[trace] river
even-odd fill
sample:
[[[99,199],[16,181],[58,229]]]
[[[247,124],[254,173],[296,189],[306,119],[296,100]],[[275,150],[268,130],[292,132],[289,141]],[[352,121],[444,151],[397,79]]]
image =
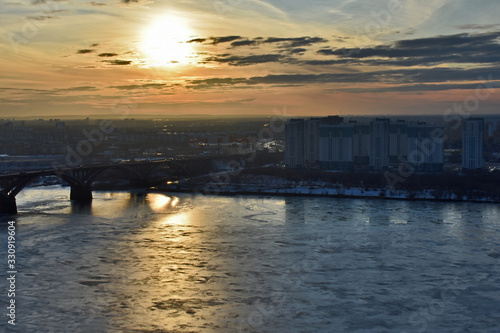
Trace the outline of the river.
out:
[[[492,204],[395,201],[374,199],[344,199],[309,197],[206,196],[190,194],[132,194],[125,192],[95,192],[92,206],[75,205],[68,201],[69,188],[49,186],[24,189],[17,197],[19,213],[15,218],[17,242],[16,330],[20,332],[385,332],[500,332],[500,206]],[[5,215],[1,226],[2,250],[2,295],[6,295],[7,225]],[[9,326],[3,313],[0,331]],[[6,314],[6,297],[2,297],[2,307]]]

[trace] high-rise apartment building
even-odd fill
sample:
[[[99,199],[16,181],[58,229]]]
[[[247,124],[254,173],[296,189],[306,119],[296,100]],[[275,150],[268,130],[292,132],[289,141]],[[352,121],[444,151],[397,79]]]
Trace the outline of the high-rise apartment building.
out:
[[[319,153],[320,145],[319,141],[320,129],[321,124],[328,124],[341,123],[343,119],[337,116],[330,116],[325,118],[293,119],[289,120],[286,124],[285,147],[285,164],[289,167],[296,168],[317,166],[319,159]]]
[[[409,125],[407,129],[407,155],[405,159],[414,170],[418,172],[438,172],[443,170],[444,164],[444,149],[442,137],[443,129],[440,127],[422,122]]]
[[[495,121],[491,121],[493,122],[489,122],[485,127],[486,127],[486,131],[489,138],[493,138],[497,129],[497,122]]]
[[[376,170],[380,170],[384,168],[389,166],[390,161],[389,156],[389,139],[390,119],[384,118],[377,118],[371,122],[371,149],[369,163],[370,167]]]
[[[484,126],[484,119],[480,118],[469,118],[463,122],[462,133],[462,168],[470,170],[483,168],[483,148]]]
[[[344,123],[343,118],[336,116],[332,116],[324,118],[313,118],[301,120],[294,119],[289,121],[286,126],[286,135],[285,158],[287,167],[297,168],[312,167],[327,170],[383,170],[391,165],[395,166],[406,163],[410,169],[423,172],[438,172],[443,170],[443,143],[438,134],[442,131],[442,127],[421,123],[408,123],[402,120],[392,122],[386,118],[378,118],[368,123],[359,123],[353,119]]]
[[[406,159],[408,146],[408,124],[403,120],[398,120],[395,122],[390,124],[389,137],[389,147],[390,163],[400,163]]]
[[[300,119],[291,119],[286,123],[285,144],[285,163],[287,167],[294,168],[300,168],[305,166],[304,151],[304,120]]]
[[[321,169],[348,170],[352,169],[354,160],[353,157],[353,126],[350,124],[337,124],[328,123],[320,125],[319,146],[319,166]]]
[[[353,127],[353,153],[354,167],[357,169],[367,169],[369,165],[369,162],[371,150],[371,136],[370,125],[366,123],[359,123],[356,121],[352,120],[349,122]]]
[[[304,121],[304,166],[310,166],[316,164],[319,158],[319,128],[322,118],[311,118]]]

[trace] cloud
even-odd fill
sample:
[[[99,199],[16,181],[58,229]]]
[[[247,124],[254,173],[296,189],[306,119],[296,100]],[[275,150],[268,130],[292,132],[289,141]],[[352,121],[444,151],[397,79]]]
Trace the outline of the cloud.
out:
[[[417,84],[401,85],[386,87],[360,88],[347,88],[335,89],[336,92],[340,91],[354,93],[373,93],[396,92],[419,92],[455,90],[474,90],[478,88],[478,83],[451,84],[447,83],[443,83],[441,84]],[[500,88],[500,81],[492,81],[488,83],[488,88]]]
[[[299,37],[269,37],[265,38],[261,37],[257,37],[252,39],[245,37],[232,35],[230,36],[199,38],[195,38],[187,41],[187,43],[200,43],[206,45],[217,45],[223,43],[230,43],[229,49],[233,49],[247,46],[254,47],[266,45],[276,46],[275,52],[283,53],[281,54],[272,54],[266,53],[262,54],[242,55],[220,54],[205,58],[204,60],[200,61],[201,64],[213,62],[218,63],[225,63],[234,66],[246,66],[265,63],[279,62],[284,63],[292,63],[297,64],[297,60],[291,57],[287,57],[283,54],[303,56],[308,49],[306,48],[315,44],[328,42],[323,37],[311,37],[307,36]]]
[[[318,50],[317,54],[325,56],[334,56],[345,59],[363,60],[364,64],[373,65],[385,65],[408,66],[426,65],[440,63],[495,63],[499,62],[498,55],[500,52],[500,45],[498,41],[500,37],[500,31],[480,34],[467,34],[467,33],[397,41],[392,44],[365,48],[340,48],[335,49],[331,48]]]
[[[149,88],[160,89],[165,87],[166,85],[167,84],[157,83],[150,83],[146,84],[143,84],[142,87],[145,88]]]
[[[278,54],[264,54],[262,55],[239,56],[235,55],[225,55],[210,57],[204,59],[203,63],[212,62],[222,63],[226,63],[233,66],[245,66],[265,63],[274,62],[280,62],[285,56]]]
[[[92,1],[89,3],[93,6],[106,6],[107,4],[105,3],[93,1]]]
[[[58,89],[55,91],[94,91],[98,90],[96,87],[92,86],[81,86],[77,87],[65,88]]]
[[[103,60],[102,62],[110,63],[112,65],[129,65],[133,62],[132,61],[126,60]]]
[[[304,48],[294,48],[288,51],[290,52],[288,53],[293,54],[302,54],[308,50]]]
[[[81,49],[77,51],[77,54],[86,54],[91,53],[95,50],[89,49]]]
[[[23,3],[11,2],[5,2],[4,5],[8,6],[12,6],[21,7],[25,5]],[[0,5],[1,7],[1,3]]]
[[[339,54],[337,50],[338,49],[321,49],[317,51],[318,54],[327,56],[330,55],[342,55],[346,54],[346,52],[342,52],[342,54]],[[356,51],[360,49],[355,49]],[[343,49],[341,50],[345,50],[347,49]]]
[[[108,88],[113,88],[121,90],[127,90],[146,89],[150,88],[155,89],[161,89],[167,86],[166,84],[158,83],[146,83],[148,84],[136,85],[129,85],[115,86],[111,86]]]
[[[231,44],[232,47],[248,46],[256,46],[262,44],[282,44],[278,46],[281,48],[296,48],[310,46],[317,43],[324,43],[329,41],[325,39],[320,37],[313,37],[306,36],[302,37],[293,37],[287,38],[269,37],[265,39],[261,37],[259,37],[252,39],[247,38],[243,40],[239,40],[232,43]],[[239,39],[243,39],[241,36]]]
[[[56,16],[44,15],[41,15],[37,16],[27,16],[26,19],[40,21],[42,21],[50,19],[55,19],[59,18]]]
[[[25,88],[21,89],[17,88],[0,88],[0,90],[12,90],[11,94],[15,96],[37,95],[37,98],[46,98],[48,99],[56,97],[65,96],[64,94],[71,92],[81,92],[98,91],[99,89],[94,86],[79,86],[75,87],[66,88],[44,89],[37,89]]]
[[[196,38],[194,39],[189,40],[185,43],[202,43],[206,41],[208,39],[206,38]]]
[[[455,28],[465,30],[479,30],[496,29],[500,28],[500,24],[465,24],[461,25],[455,26]]]
[[[317,43],[324,43],[329,41],[325,39],[320,37],[308,37],[310,36],[298,37],[283,38],[273,37],[269,37],[266,39],[259,37],[252,39],[246,38],[239,36],[228,36],[212,37],[214,36],[206,38],[195,38],[187,41],[187,43],[203,43],[215,45],[222,43],[232,42],[231,45],[233,47],[246,46],[255,46],[261,44],[283,44],[279,47],[287,48],[289,47],[294,48],[310,46]]]
[[[243,38],[240,36],[222,36],[220,37],[197,38],[193,39],[187,41],[187,43],[200,43],[209,42],[206,44],[218,45],[216,44],[231,42]]]
[[[387,66],[410,67],[418,66],[431,67],[444,64],[474,64],[478,65],[500,63],[498,56],[500,52],[500,31],[478,34],[470,34],[466,33],[451,35],[446,35],[424,38],[399,40],[390,44],[361,48],[338,48],[324,47],[315,50],[314,45],[327,42],[327,40],[321,37],[259,37],[253,39],[237,36],[199,38],[188,41],[214,45],[233,40],[228,49],[232,49],[245,46],[255,47],[265,45],[276,45],[275,53],[262,50],[262,54],[245,55],[219,54],[204,59],[201,63],[225,63],[232,66],[247,66],[257,64],[277,62],[297,65],[316,66],[346,65],[357,66]],[[307,50],[315,51],[317,56],[305,58]],[[318,58],[318,56],[331,57],[330,59]],[[255,53],[259,53],[259,49],[256,49]],[[301,56],[296,58],[291,55]]]
[[[60,2],[67,1],[65,0],[32,0],[31,3],[33,5],[38,5],[47,3],[47,1],[51,1]]]
[[[154,3],[154,1],[146,0],[120,0],[120,3],[126,5],[131,5],[129,6],[136,5],[142,6],[144,5],[148,5]]]
[[[299,74],[274,74],[263,76],[258,76],[247,78],[213,78],[189,81],[187,87],[196,89],[201,88],[241,85],[296,85],[319,84],[333,83],[344,84],[367,83],[404,84],[440,83],[446,79],[448,85],[454,82],[459,83],[465,81],[483,81],[487,78],[493,78],[491,74],[498,70],[495,66],[486,68],[470,69],[432,68],[420,69],[422,68],[348,73]],[[474,87],[478,87],[475,83]]]
[[[311,37],[305,36],[307,37],[288,38],[284,38],[270,37],[262,41],[262,43],[284,43],[286,44],[282,47],[289,47],[294,48],[307,46],[311,46],[312,44],[329,42],[328,41],[328,40],[318,37]]]
[[[248,46],[253,47],[268,45],[277,46],[276,51],[280,53],[287,53],[291,55],[303,55],[307,50],[307,48],[317,43],[324,43],[328,41],[320,37],[311,37],[307,36],[301,37],[290,37],[286,38],[270,37],[266,38],[258,37],[252,39],[239,36],[226,36],[220,37],[197,38],[187,41],[187,43],[202,43],[205,45],[217,45],[221,43],[226,43],[230,42],[230,47],[227,49],[231,49]],[[224,63],[234,66],[244,66],[262,63],[273,62],[295,62],[293,58],[285,59],[284,55],[276,54],[261,54],[246,56],[225,54],[221,54],[204,59],[201,63],[213,62]]]
[[[352,60],[344,59],[336,59],[334,60],[304,60],[299,62],[299,63],[304,65],[321,66],[337,65],[344,64],[358,64],[359,62],[354,63]]]
[[[246,39],[248,40],[236,41],[231,43],[232,48],[233,47],[246,46],[255,46],[259,44],[259,42],[255,40],[250,40]]]
[[[222,37],[210,37],[211,40],[213,45],[218,45],[216,44],[222,43],[231,42],[235,40],[241,39],[243,37],[237,36],[226,36]]]
[[[186,88],[191,89],[199,90],[200,89],[205,89],[221,87],[228,86],[234,86],[240,84],[245,84],[247,80],[246,78],[211,78],[209,79],[192,80],[187,82]]]
[[[461,34],[440,36],[425,38],[407,40],[403,40],[396,42],[396,47],[399,48],[419,49],[434,50],[437,46],[441,51],[445,47],[479,46],[489,44],[494,40],[500,36],[500,32],[491,32],[493,33],[475,34],[466,34],[468,33]]]
[[[101,53],[97,56],[102,57],[113,57],[119,55],[116,53]]]

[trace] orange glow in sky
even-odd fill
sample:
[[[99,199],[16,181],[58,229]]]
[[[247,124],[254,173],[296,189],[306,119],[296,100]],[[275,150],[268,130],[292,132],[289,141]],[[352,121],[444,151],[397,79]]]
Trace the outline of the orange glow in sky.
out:
[[[446,0],[429,1],[419,0],[399,1],[400,7],[388,6],[392,1],[331,0],[313,0],[306,3],[281,0],[235,1],[198,2],[181,0],[163,1],[146,0],[107,2],[88,2],[0,0],[0,118],[18,117],[110,115],[125,103],[132,115],[152,114],[273,115],[273,109],[286,107],[290,116],[341,114],[346,115],[441,114],[456,103],[461,104],[478,90],[488,89],[488,98],[481,100],[478,113],[497,113],[500,105],[498,70],[498,50],[500,46],[500,1],[482,0],[480,6],[473,2]]]

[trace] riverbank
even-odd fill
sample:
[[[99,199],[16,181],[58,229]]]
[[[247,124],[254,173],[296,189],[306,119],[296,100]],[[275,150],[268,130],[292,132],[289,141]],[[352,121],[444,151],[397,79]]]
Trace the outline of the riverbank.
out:
[[[233,196],[237,195],[296,196],[306,196],[344,198],[425,201],[456,202],[500,203],[500,196],[491,191],[481,191],[476,188],[474,179],[461,178],[445,184],[442,179],[447,177],[441,174],[441,183],[432,175],[426,175],[426,181],[433,180],[434,188],[425,189],[424,185],[410,186],[411,190],[401,188],[392,190],[388,188],[386,184],[380,181],[381,176],[370,174],[363,175],[358,181],[353,181],[346,176],[353,177],[353,174],[337,173],[331,175],[337,178],[329,181],[308,180],[298,181],[270,175],[244,174],[230,177],[225,173],[220,173],[199,177],[198,181],[178,182],[169,183],[155,188],[160,192],[190,192],[208,194]],[[61,179],[42,179],[38,182],[30,185],[34,187],[61,184]],[[93,190],[124,189],[131,188],[127,186],[111,187],[96,183]],[[462,190],[459,180],[470,184],[468,192]],[[488,179],[491,185],[497,189],[495,185],[497,179]],[[423,175],[415,175],[415,178],[420,179]],[[231,182],[220,182],[224,178]],[[348,185],[356,182],[358,186]],[[139,187],[139,191],[143,191],[143,188]],[[365,186],[360,188],[359,183]]]
[[[412,192],[401,190],[394,191],[382,189],[371,189],[335,187],[306,186],[283,187],[252,185],[248,184],[244,185],[240,184],[218,184],[213,183],[188,189],[181,186],[173,186],[163,189],[159,189],[160,192],[191,192],[212,195],[225,195],[229,196],[246,195],[287,196],[320,197],[345,198],[368,199],[402,200],[415,201],[463,202],[490,203],[500,203],[500,201],[493,198],[486,197],[482,198],[469,198],[466,196],[459,197],[452,192],[444,196],[441,192],[439,197],[431,190]]]

